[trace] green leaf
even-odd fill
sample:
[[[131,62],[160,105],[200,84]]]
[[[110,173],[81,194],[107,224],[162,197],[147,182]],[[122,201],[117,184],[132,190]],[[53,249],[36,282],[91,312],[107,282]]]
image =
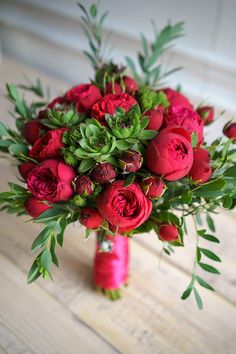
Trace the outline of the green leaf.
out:
[[[126,150],[130,148],[131,144],[127,142],[124,140],[117,140],[116,143],[116,147],[120,150]]]
[[[224,176],[229,177],[235,178],[236,176],[236,165],[233,166],[229,168],[224,172]]]
[[[138,132],[137,138],[141,140],[149,140],[155,138],[155,137],[157,134],[157,132],[152,130],[145,130],[141,131],[139,134]]]
[[[191,287],[188,287],[183,293],[181,297],[182,301],[183,300],[187,299],[190,295],[193,289],[192,285]]]
[[[195,277],[199,284],[203,287],[209,290],[214,291],[215,291],[213,287],[200,277],[197,275]]]
[[[79,172],[82,173],[83,173],[89,170],[93,167],[95,166],[96,162],[92,159],[85,159],[81,161],[79,168]]]
[[[227,209],[229,209],[232,205],[233,201],[231,197],[227,195],[225,195],[222,199],[222,206]]]
[[[195,297],[198,307],[200,310],[203,309],[203,305],[202,300],[196,288],[194,288],[194,293]]]
[[[218,240],[215,236],[208,234],[200,234],[198,235],[205,239],[212,242],[219,243],[220,243],[219,238]]]
[[[55,238],[53,235],[51,239],[50,251],[52,259],[52,261],[58,268],[59,266],[59,264],[58,259],[55,253],[55,247],[56,243]]]
[[[209,229],[213,232],[214,232],[216,231],[214,222],[212,218],[208,213],[206,219]]]
[[[196,251],[197,259],[198,263],[201,259],[201,254],[200,249],[198,246]]]
[[[63,217],[60,221],[61,230],[60,234],[57,235],[57,241],[58,243],[62,248],[64,240],[64,235],[65,229],[67,225],[67,220],[64,218]]]
[[[31,247],[32,252],[34,252],[38,249],[45,245],[50,236],[51,232],[46,226],[40,233],[37,237],[33,242],[32,246]]]
[[[9,148],[9,152],[13,154],[14,155],[21,155],[19,154],[27,155],[28,153],[28,149],[27,145],[23,144],[11,144]]]
[[[198,137],[197,133],[193,132],[191,134],[191,144],[194,149],[197,145],[198,141]]]
[[[207,257],[217,262],[221,262],[221,260],[216,254],[209,250],[204,248],[199,248],[200,252],[204,254]]]
[[[187,190],[183,192],[182,197],[182,202],[185,204],[190,204],[192,200],[192,196],[193,198],[191,191]]]
[[[88,228],[86,228],[85,240],[86,239],[87,240],[91,234],[92,230]]]
[[[36,219],[34,219],[34,222],[39,223],[44,223],[52,220],[56,218],[60,218],[58,217],[62,215],[62,213],[63,213],[61,209],[51,208],[44,212]]]
[[[124,187],[126,187],[130,185],[132,182],[133,184],[133,182],[135,178],[135,174],[133,173],[129,173],[131,174],[128,174],[127,178],[126,176]]]
[[[3,136],[8,137],[9,135],[7,127],[1,122],[0,123],[0,136]]]
[[[97,14],[97,8],[96,4],[92,4],[90,8],[90,13],[93,18],[95,18]]]
[[[42,253],[40,257],[40,261],[45,270],[50,273],[50,271],[52,263],[52,257],[50,252],[46,247]]]
[[[200,262],[198,263],[201,268],[206,271],[214,274],[220,274],[220,272],[214,267],[208,264],[207,264]]]
[[[29,284],[35,281],[40,275],[38,263],[38,262],[37,258],[33,263],[28,273],[27,280],[28,284]]]

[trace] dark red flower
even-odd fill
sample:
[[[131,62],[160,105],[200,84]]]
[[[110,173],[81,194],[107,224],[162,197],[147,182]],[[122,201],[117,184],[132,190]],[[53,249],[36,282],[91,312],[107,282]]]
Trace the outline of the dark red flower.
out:
[[[108,163],[99,163],[92,169],[91,173],[91,177],[93,181],[99,184],[104,184],[109,183],[115,180],[117,174],[116,170],[112,164]]]
[[[208,164],[210,161],[210,156],[209,152],[205,149],[203,148],[197,147],[193,149],[193,154],[194,160],[199,160],[206,161]]]
[[[26,180],[29,173],[35,166],[36,168],[36,164],[34,162],[30,161],[27,161],[18,166],[18,169],[20,174],[24,180]]]
[[[121,167],[124,171],[131,172],[135,172],[142,167],[143,159],[141,153],[137,151],[133,150],[130,149],[122,153],[122,154],[119,159],[119,163]]]
[[[151,177],[144,178],[142,181],[141,186],[143,191],[145,195],[151,199],[156,199],[162,196],[164,192],[166,187],[164,183],[160,177],[156,176],[149,176]]]
[[[105,93],[107,94],[111,93],[112,94],[120,94],[122,93],[122,89],[120,85],[117,83],[109,82],[106,86],[106,88]]]
[[[159,237],[162,241],[171,242],[178,240],[179,235],[178,231],[178,228],[174,225],[166,224],[161,224],[158,229],[159,229],[158,232]]]
[[[162,125],[163,121],[163,107],[161,106],[156,107],[158,108],[151,109],[147,111],[146,111],[144,115],[149,117],[149,122],[146,129],[154,130],[156,131],[160,129]]]
[[[195,160],[193,163],[193,165],[189,173],[189,175],[192,179],[194,181],[200,184],[200,183],[204,183],[210,180],[212,176],[212,171],[211,167],[208,162],[207,162],[203,160]]]
[[[210,106],[202,106],[197,109],[197,112],[202,119],[204,123],[204,125],[208,125],[213,122],[214,118],[214,107]]]
[[[125,91],[125,92],[132,95],[133,94],[138,90],[138,85],[136,81],[131,77],[127,76],[124,76],[122,79],[123,85],[124,83]]]
[[[169,88],[165,88],[160,90],[161,91],[163,91],[166,95],[170,105],[170,107],[178,105],[179,106],[188,108],[192,109],[193,107],[188,98],[181,93],[173,89]]]
[[[51,208],[52,207],[48,205],[37,199],[33,196],[30,196],[26,201],[24,205],[27,212],[30,216],[34,218],[38,218],[42,213]]]
[[[79,112],[83,112],[88,113],[91,109],[94,104],[102,98],[102,96],[101,92],[98,87],[92,84],[80,84],[67,91],[64,97],[67,103],[72,103],[76,104],[77,111]]]
[[[80,175],[78,176],[77,176],[74,182],[75,184],[75,189],[76,193],[82,196],[89,196],[93,193],[94,189],[94,185],[90,177],[85,175]]]
[[[227,124],[223,131],[225,135],[226,136],[231,139],[236,140],[236,123],[232,123],[228,125]]]
[[[40,136],[48,130],[40,121],[39,119],[35,119],[28,122],[24,125],[22,133],[23,136],[29,144],[33,145],[39,138]]]

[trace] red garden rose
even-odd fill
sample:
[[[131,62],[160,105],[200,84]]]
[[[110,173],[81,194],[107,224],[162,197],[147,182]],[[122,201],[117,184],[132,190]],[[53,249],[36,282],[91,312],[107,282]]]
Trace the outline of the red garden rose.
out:
[[[27,212],[30,216],[34,218],[38,218],[40,215],[51,207],[47,205],[33,196],[31,196],[26,200],[25,205],[24,205]]]
[[[156,199],[162,196],[164,192],[166,187],[164,183],[160,177],[156,176],[149,176],[151,177],[144,178],[141,183],[142,189],[145,195],[151,199]]]
[[[85,113],[89,112],[94,104],[102,98],[102,96],[101,92],[98,87],[92,84],[81,84],[74,87],[70,90],[66,92],[65,96],[64,96],[67,103],[75,103],[78,112],[85,112]]]
[[[198,144],[201,144],[203,141],[203,127],[204,125],[202,120],[197,113],[193,110],[185,107],[177,106],[172,106],[174,107],[170,107],[165,111],[164,116],[163,127],[171,126],[176,125],[180,126],[187,130],[191,133],[196,133],[198,137]]]
[[[27,181],[28,190],[39,200],[44,200],[52,202],[56,202],[60,201],[67,200],[73,195],[72,180],[75,178],[76,174],[75,170],[70,166],[58,160],[51,159],[43,161],[39,164],[28,174]]]
[[[36,164],[34,162],[30,161],[27,161],[18,166],[18,169],[20,174],[24,180],[26,180],[29,173],[35,166],[36,168]]]
[[[91,177],[93,181],[99,184],[104,184],[109,183],[115,180],[117,173],[115,168],[112,164],[108,163],[99,163],[92,169],[91,173]]]
[[[203,148],[197,147],[193,149],[193,152],[194,160],[198,160],[205,161],[208,163],[210,162],[210,156],[209,152],[205,149]]]
[[[97,197],[96,201],[98,209],[103,217],[112,225],[119,228],[119,232],[129,231],[141,225],[149,216],[152,210],[152,205],[151,201],[147,199],[142,191],[140,186],[136,183],[132,183],[126,187],[124,187],[125,181],[123,180],[117,180],[112,183]]]
[[[162,241],[171,242],[178,240],[179,235],[178,232],[178,228],[174,225],[165,224],[161,224],[159,227],[159,237]]]
[[[128,111],[133,105],[137,104],[137,101],[131,96],[127,94],[123,94],[118,95],[112,94],[108,94],[105,96],[92,107],[92,117],[102,122],[105,122],[104,118],[106,113],[113,115],[118,107],[120,107]]]
[[[136,81],[131,77],[127,76],[124,76],[122,79],[123,83],[125,87],[125,92],[132,95],[133,94],[138,90],[138,85]]]
[[[40,121],[39,119],[35,119],[28,122],[24,125],[22,133],[23,136],[29,144],[33,145],[39,138],[41,134],[48,130]]]
[[[212,175],[212,171],[211,167],[208,162],[201,160],[195,160],[193,163],[193,165],[189,173],[189,175],[192,179],[194,181],[200,183],[204,183],[211,179]]]
[[[188,108],[192,109],[193,107],[188,98],[181,93],[177,91],[170,88],[165,88],[160,90],[161,91],[163,91],[166,95],[170,105],[170,107],[178,105],[179,106]]]
[[[94,189],[94,185],[90,177],[85,175],[81,175],[77,177],[74,182],[75,186],[75,189],[76,193],[82,196],[89,196],[92,194],[93,194]]]
[[[147,147],[146,156],[147,166],[150,172],[160,175],[162,175],[165,180],[172,181],[180,179],[186,176],[190,170],[192,166],[193,162],[193,150],[191,144],[191,138],[189,133],[184,129],[180,127],[169,127],[164,129],[149,143]]]
[[[64,128],[60,128],[60,129],[49,130],[46,134],[37,140],[32,147],[29,153],[29,156],[37,160],[38,161],[40,161],[51,158],[57,158],[61,156],[61,149],[65,146],[62,142],[62,136],[64,132],[69,129]]]
[[[214,118],[214,107],[210,106],[202,106],[197,109],[197,112],[202,119],[204,123],[204,125],[208,125],[213,122]]]
[[[236,141],[236,123],[232,123],[228,125],[226,125],[226,127],[224,129],[223,133],[224,131],[224,133],[227,137],[232,139]]]
[[[104,220],[98,210],[93,208],[88,207],[82,209],[81,212],[79,219],[81,224],[88,228],[92,229],[96,229],[100,227]]]
[[[151,109],[147,111],[146,111],[144,115],[149,117],[149,122],[146,128],[147,129],[154,130],[156,131],[160,129],[162,125],[163,121],[163,107],[161,106],[156,107],[158,108]]]
[[[48,118],[48,114],[47,109],[55,110],[61,106],[66,104],[65,98],[61,96],[59,96],[55,98],[47,105],[47,108],[39,111],[38,115],[38,119],[46,119]]]
[[[141,153],[137,151],[131,149],[122,153],[119,159],[119,163],[121,168],[125,171],[130,172],[135,172],[142,167],[143,159]]]

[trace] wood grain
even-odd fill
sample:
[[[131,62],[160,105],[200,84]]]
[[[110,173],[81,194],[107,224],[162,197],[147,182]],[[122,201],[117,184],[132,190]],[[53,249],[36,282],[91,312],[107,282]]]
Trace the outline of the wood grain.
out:
[[[188,283],[193,257],[194,239],[190,222],[190,233],[184,249],[178,249],[175,256],[170,258],[164,256],[159,269],[159,257],[160,244],[155,235],[139,235],[131,243],[131,265],[130,286],[124,290],[124,298],[118,302],[110,302],[99,293],[95,292],[92,283],[92,264],[95,245],[93,237],[86,242],[84,240],[84,229],[77,224],[67,230],[63,249],[58,249],[60,268],[54,270],[54,282],[41,280],[30,286],[26,286],[26,276],[33,259],[30,249],[31,243],[40,229],[40,225],[23,222],[29,219],[1,213],[0,218],[1,227],[0,274],[0,353],[82,353],[132,353],[162,354],[183,353],[190,354],[201,353],[232,354],[236,353],[235,262],[235,236],[234,230],[236,223],[234,218],[224,213],[216,217],[221,244],[218,248],[223,261],[220,267],[223,274],[212,279],[219,291],[215,294],[200,289],[205,307],[204,311],[197,310],[193,299],[183,302],[180,297],[182,291]],[[39,72],[9,61],[3,65],[8,71],[4,72],[4,80],[20,81],[20,73],[28,69],[28,76],[42,76]],[[3,159],[1,163],[0,190],[5,190],[9,180],[15,181],[16,168]],[[60,83],[48,76],[45,81],[52,84],[54,92]],[[6,111],[8,107],[5,101],[0,100],[2,110]]]

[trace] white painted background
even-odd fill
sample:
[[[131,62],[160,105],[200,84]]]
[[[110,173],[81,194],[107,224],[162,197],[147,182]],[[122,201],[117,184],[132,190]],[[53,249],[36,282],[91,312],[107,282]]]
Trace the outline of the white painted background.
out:
[[[236,112],[236,0],[135,0],[126,1],[122,0],[101,0],[101,10],[110,9],[110,14],[106,23],[108,29],[112,29],[114,33],[112,43],[114,47],[113,54],[120,63],[125,54],[133,56],[139,46],[138,39],[140,31],[145,33],[148,38],[152,39],[152,28],[149,19],[155,19],[159,27],[164,26],[169,19],[173,22],[186,21],[186,36],[178,41],[178,46],[174,48],[166,58],[167,62],[175,66],[185,66],[184,70],[173,76],[170,81],[172,85],[181,83],[185,92],[198,99],[206,100],[228,110],[232,114]],[[73,0],[0,0],[0,27],[2,51],[50,73],[63,78],[72,83],[86,80],[87,76],[92,74],[91,69],[82,56],[81,51],[87,45],[83,34],[79,28],[78,23],[80,12]],[[84,0],[83,4],[91,4],[92,1]]]

